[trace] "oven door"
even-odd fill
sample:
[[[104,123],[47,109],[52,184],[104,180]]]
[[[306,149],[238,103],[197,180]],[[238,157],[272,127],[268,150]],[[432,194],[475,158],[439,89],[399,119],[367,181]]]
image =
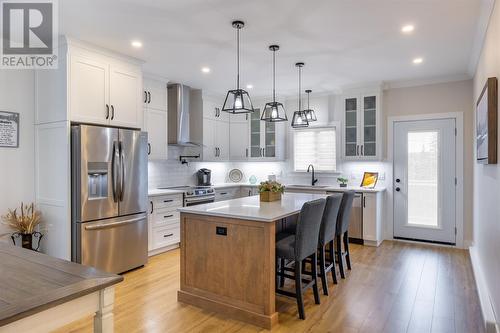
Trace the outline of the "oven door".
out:
[[[215,196],[213,195],[209,195],[211,196],[202,196],[196,197],[184,198],[184,206],[186,207],[191,206],[204,204],[211,203],[215,201]]]

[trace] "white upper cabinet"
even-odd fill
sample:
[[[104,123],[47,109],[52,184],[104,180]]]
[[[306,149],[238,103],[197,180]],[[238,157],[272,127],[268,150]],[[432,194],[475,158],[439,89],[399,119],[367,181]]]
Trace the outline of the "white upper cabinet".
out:
[[[144,106],[144,127],[148,134],[148,156],[149,160],[166,160],[168,156],[168,127],[167,104],[167,80],[162,81],[148,78],[144,78],[144,89],[143,98]]]
[[[229,144],[229,133],[230,135],[229,127],[229,123],[225,121],[216,121],[215,145],[217,149],[217,159],[225,161],[229,159],[229,153],[230,149]]]
[[[238,161],[247,160],[249,156],[249,127],[248,114],[243,114],[239,115],[230,115],[229,132],[229,159],[232,161]]]
[[[144,90],[142,98],[143,98],[144,106],[151,109],[167,111],[167,83],[157,80],[148,79],[144,79]]]
[[[216,160],[217,150],[216,152],[215,142],[216,120],[207,118],[203,118],[203,161],[212,161]]]
[[[109,122],[110,113],[109,98],[109,65],[105,62],[76,55],[71,57],[70,68],[71,78],[69,81],[69,104],[71,112],[71,120],[79,122],[105,124]]]
[[[142,112],[137,111],[142,109],[141,93],[142,81],[142,76],[141,72],[134,68],[127,68],[111,65],[110,68],[110,82],[109,89],[111,114],[109,118],[111,125],[129,127],[136,127],[140,123]]]
[[[345,159],[350,160],[378,160],[382,156],[381,151],[381,139],[382,127],[380,116],[381,113],[380,108],[381,102],[380,100],[381,92],[373,92],[371,93],[360,93],[344,95],[342,99],[344,132],[343,145],[343,154]]]
[[[253,113],[249,114],[250,127],[249,142],[250,140],[249,158],[252,160],[260,160],[264,161],[271,160],[280,160],[284,159],[285,140],[284,135],[284,122],[267,122],[260,120],[261,114],[261,110],[256,108]]]
[[[203,161],[225,161],[229,160],[230,149],[229,144],[229,116],[227,112],[222,112],[220,107],[219,107],[215,98],[209,97],[203,97]]]

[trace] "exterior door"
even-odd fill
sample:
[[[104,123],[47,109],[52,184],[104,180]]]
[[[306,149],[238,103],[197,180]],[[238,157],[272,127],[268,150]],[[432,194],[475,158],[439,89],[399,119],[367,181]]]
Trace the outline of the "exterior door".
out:
[[[120,185],[121,189],[119,197],[119,214],[120,216],[146,212],[147,208],[148,185],[147,158],[147,134],[143,132],[132,130],[127,130],[119,129],[120,151]]]
[[[455,119],[440,119],[419,121],[399,122],[394,123],[394,177],[393,181],[394,195],[394,237],[399,238],[437,242],[451,244],[456,244],[455,188],[456,152]]]

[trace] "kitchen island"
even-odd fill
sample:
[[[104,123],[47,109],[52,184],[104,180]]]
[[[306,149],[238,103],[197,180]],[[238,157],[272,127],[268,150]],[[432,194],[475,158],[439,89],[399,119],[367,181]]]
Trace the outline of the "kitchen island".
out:
[[[180,208],[181,228],[181,280],[178,301],[221,313],[230,318],[243,321],[269,329],[278,323],[278,315],[275,308],[275,238],[277,223],[288,217],[298,214],[305,202],[325,197],[325,195],[296,193],[285,193],[280,201],[270,202],[260,202],[259,195],[195,206]]]
[[[123,277],[118,275],[105,273],[93,268],[70,262],[0,242],[0,332],[49,332],[90,315],[94,315],[94,332],[113,332],[114,285],[122,281]]]

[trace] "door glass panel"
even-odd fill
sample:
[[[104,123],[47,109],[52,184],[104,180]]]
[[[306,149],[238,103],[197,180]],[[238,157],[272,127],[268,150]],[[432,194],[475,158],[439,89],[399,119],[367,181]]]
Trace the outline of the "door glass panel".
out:
[[[275,148],[276,128],[276,124],[271,122],[266,122],[265,125],[265,157],[275,157]]]
[[[408,224],[426,227],[439,227],[439,201],[438,197],[439,189],[438,187],[439,183],[439,131],[428,131],[422,132],[408,132],[408,173],[407,190],[408,212]]]
[[[357,154],[356,150],[357,150],[357,98],[346,98],[345,101],[345,152],[346,156],[356,156]]]
[[[251,157],[260,157],[261,152],[260,147],[261,147],[260,136],[260,128],[261,124],[260,115],[260,109],[255,109],[255,111],[251,113],[250,123],[251,137],[251,150],[250,148]]]
[[[364,136],[363,145],[364,143],[363,156],[376,156],[376,96],[367,96],[363,98],[364,105],[363,115],[364,117],[363,132]]]

